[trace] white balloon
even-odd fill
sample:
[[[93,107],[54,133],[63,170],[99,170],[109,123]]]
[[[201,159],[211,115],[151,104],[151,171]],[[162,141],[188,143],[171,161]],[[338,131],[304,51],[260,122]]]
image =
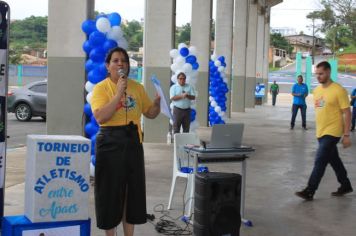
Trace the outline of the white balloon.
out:
[[[223,79],[224,83],[228,84],[226,83],[228,83],[228,79],[226,77],[224,78]]]
[[[192,84],[192,80],[190,76],[186,75],[186,83],[191,84]]]
[[[172,102],[170,105],[170,109],[173,110],[174,106],[174,104]]]
[[[174,73],[174,75],[172,75],[171,80],[174,84],[177,83],[177,77]]]
[[[211,55],[211,60],[214,61],[217,59],[217,55],[216,54],[212,54],[214,55]]]
[[[185,43],[182,43],[178,44],[178,50],[179,50],[184,47],[188,47],[187,46]]]
[[[95,167],[90,161],[90,176],[94,177],[95,175]]]
[[[221,111],[221,116],[225,117],[224,116],[226,115],[224,111]]]
[[[173,124],[173,120],[171,118],[169,121],[172,126]]]
[[[90,104],[91,104],[92,92],[89,92],[86,97],[86,101]]]
[[[171,58],[175,58],[179,56],[179,51],[177,49],[174,49],[170,50],[170,56]]]
[[[209,96],[209,100],[211,103],[214,99],[212,96]]]
[[[175,63],[170,66],[170,67],[173,72],[177,73],[178,68],[179,70],[179,65],[178,67],[177,63]]]
[[[178,68],[182,68],[185,63],[185,59],[181,56],[179,54],[179,56],[175,58],[175,63],[180,67]]]
[[[95,84],[94,84],[89,81],[87,81],[85,85],[85,88],[88,93],[92,92],[93,88],[94,88]]]
[[[215,60],[214,63],[215,66],[217,67],[221,66],[221,62],[219,60]]]
[[[223,72],[225,69],[225,67],[221,66],[219,66],[218,69],[219,72]]]
[[[217,107],[214,107],[215,112],[217,112],[217,113],[221,112],[221,107],[219,106],[215,106]]]
[[[193,102],[191,104],[191,109],[196,109],[196,104],[197,103]],[[195,101],[195,100],[194,99],[194,101]]]
[[[190,55],[196,55],[197,53],[197,48],[194,46],[190,46],[189,49]]]
[[[120,38],[117,42],[119,47],[126,49],[128,48],[128,43],[126,39],[122,37],[123,38]]]
[[[216,101],[212,101],[210,104],[211,106],[215,108],[217,105]]]
[[[108,33],[111,29],[111,25],[109,20],[108,19],[104,17],[99,17],[101,18],[97,19],[96,23],[96,27],[98,30],[99,31],[103,33]]]
[[[113,26],[109,32],[107,34],[107,38],[110,39],[117,41],[122,38],[123,38],[123,33],[120,27],[121,26]]]
[[[185,63],[183,66],[183,71],[187,74],[188,74],[192,72],[192,65],[189,63]]]

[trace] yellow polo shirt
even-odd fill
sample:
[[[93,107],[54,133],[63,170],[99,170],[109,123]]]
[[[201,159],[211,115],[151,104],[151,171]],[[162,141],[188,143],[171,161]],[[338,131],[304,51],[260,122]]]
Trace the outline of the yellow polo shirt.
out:
[[[344,127],[344,122],[342,110],[350,107],[347,91],[343,87],[337,83],[332,82],[327,88],[323,88],[320,84],[313,92],[316,118],[316,136],[319,138],[325,135],[330,135],[336,137],[340,137],[343,135]]]
[[[147,94],[143,86],[139,83],[131,79],[128,79],[128,84],[126,92],[126,102],[124,95],[122,98],[116,109],[116,111],[110,120],[99,125],[103,127],[108,126],[118,126],[127,125],[131,121],[138,126],[138,129],[141,142],[142,142],[141,115],[146,112],[153,104],[151,100]],[[91,105],[92,111],[102,108],[104,106],[112,100],[116,93],[116,84],[109,78],[107,78],[94,86],[93,93],[91,100]]]

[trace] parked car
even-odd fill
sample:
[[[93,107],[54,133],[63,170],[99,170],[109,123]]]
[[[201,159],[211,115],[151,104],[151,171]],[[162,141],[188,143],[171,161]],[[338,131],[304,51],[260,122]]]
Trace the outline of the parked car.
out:
[[[38,81],[28,84],[23,87],[11,90],[9,90],[8,95],[8,112],[14,112],[17,120],[22,121],[29,121],[32,117],[36,116],[40,116],[44,119],[46,119],[46,114],[47,92],[47,80],[42,81]]]
[[[310,52],[302,52],[302,58],[306,58],[306,57],[310,56]]]

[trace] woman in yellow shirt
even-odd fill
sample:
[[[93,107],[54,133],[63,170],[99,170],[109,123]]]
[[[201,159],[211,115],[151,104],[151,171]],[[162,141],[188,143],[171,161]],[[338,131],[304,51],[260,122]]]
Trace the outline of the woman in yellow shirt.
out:
[[[132,236],[134,231],[134,224],[141,224],[146,223],[146,201],[144,159],[142,143],[142,133],[140,125],[140,119],[142,114],[148,118],[154,119],[160,112],[160,98],[157,94],[154,102],[151,101],[142,85],[133,80],[126,78],[130,70],[129,57],[127,53],[124,49],[118,47],[111,50],[108,54],[105,61],[109,76],[94,87],[91,103],[92,110],[95,117],[100,126],[100,130],[96,139],[95,195],[95,201],[97,224],[98,228],[105,230],[107,236],[115,236],[116,226],[123,220],[124,236]]]

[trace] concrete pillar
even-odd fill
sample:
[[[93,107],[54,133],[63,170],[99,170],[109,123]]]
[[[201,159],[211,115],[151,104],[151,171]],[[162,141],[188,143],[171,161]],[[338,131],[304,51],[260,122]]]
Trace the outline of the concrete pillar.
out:
[[[169,51],[174,48],[175,16],[175,0],[157,0],[153,1],[149,0],[145,0],[144,51],[143,65],[144,65],[143,75],[144,79],[144,85],[150,97],[153,99],[156,92],[150,80],[150,79],[153,74],[157,76],[161,83],[162,88],[165,93],[167,102],[169,105],[169,92],[171,73],[170,67],[171,61]],[[144,142],[166,142],[166,139],[169,127],[169,122],[168,118],[161,114],[156,119],[152,120],[144,118],[143,130],[144,132]]]
[[[234,112],[245,112],[245,94],[246,72],[246,58],[247,36],[247,28],[248,8],[248,4],[249,0],[235,0],[235,9],[233,41],[233,58],[232,62],[233,66],[233,74],[232,87],[231,91],[232,95],[231,110]]]
[[[245,107],[250,108],[254,108],[255,104],[255,96],[256,74],[256,68],[257,36],[257,7],[258,5],[255,0],[250,0],[249,6],[248,27],[247,45],[246,66],[246,73],[245,96]]]
[[[212,8],[212,0],[192,0],[192,10],[191,33],[191,45],[197,47],[197,58],[199,63],[197,88],[198,93],[197,102],[197,115],[198,121],[201,126],[208,126],[208,88],[209,70],[210,48],[211,36],[210,38],[211,30]]]
[[[266,89],[265,99],[265,103],[267,103],[269,94],[268,80],[269,68],[269,57],[270,37],[270,7],[266,8],[266,9],[264,25],[265,28],[264,33],[264,42],[265,40],[264,47],[264,54],[263,73],[263,81],[265,85]]]
[[[224,56],[226,63],[226,76],[228,79],[228,87],[230,90],[226,95],[227,97],[227,109],[226,113],[227,117],[231,117],[231,76],[232,64],[231,65],[232,57],[232,48],[233,20],[234,0],[225,0],[223,1],[217,1],[216,13],[215,32],[215,54],[219,56]]]
[[[59,1],[48,1],[48,89],[47,112],[47,134],[79,135],[83,135],[83,107],[85,99],[84,95],[85,75],[84,65],[86,56],[82,49],[82,45],[86,38],[80,27],[83,21],[89,18],[94,12],[94,0],[86,0],[82,1],[72,0],[63,0]]]
[[[264,7],[258,4],[257,28],[257,36],[256,55],[256,82],[262,84],[263,84],[263,74],[264,54],[264,45],[265,41],[264,39],[265,35],[264,12]]]

